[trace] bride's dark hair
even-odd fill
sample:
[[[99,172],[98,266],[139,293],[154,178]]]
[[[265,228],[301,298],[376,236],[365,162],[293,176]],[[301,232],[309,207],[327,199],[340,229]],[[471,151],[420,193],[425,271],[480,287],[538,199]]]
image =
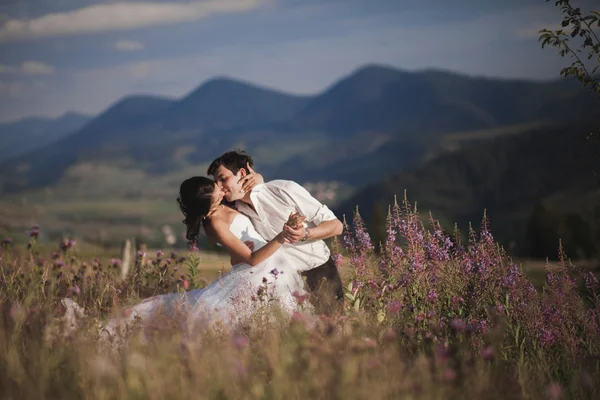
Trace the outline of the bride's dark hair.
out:
[[[182,182],[177,200],[182,213],[186,217],[183,221],[187,228],[186,237],[189,240],[194,240],[197,238],[203,218],[207,216],[211,206],[211,196],[215,188],[215,184],[213,180],[205,177],[192,177]]]

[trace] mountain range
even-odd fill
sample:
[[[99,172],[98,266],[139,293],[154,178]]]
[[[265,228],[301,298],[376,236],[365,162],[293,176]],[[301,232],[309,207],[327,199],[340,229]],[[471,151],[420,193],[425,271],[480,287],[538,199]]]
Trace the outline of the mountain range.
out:
[[[485,211],[493,233],[501,243],[511,247],[516,254],[529,254],[531,237],[528,231],[534,210],[540,206],[552,212],[552,217],[559,222],[566,217],[580,217],[583,230],[589,230],[587,240],[597,244],[600,235],[600,139],[586,139],[586,135],[598,126],[597,122],[578,123],[533,130],[516,136],[495,138],[454,152],[441,155],[425,164],[408,170],[392,172],[361,189],[335,209],[336,214],[351,219],[358,204],[359,212],[380,240],[385,230],[385,220],[389,208],[396,201],[401,202],[405,193],[409,202],[417,204],[417,208],[426,215],[430,211],[450,233],[456,224],[466,235],[470,223],[474,229],[479,229]],[[546,253],[538,256],[556,258],[559,238],[574,253],[580,248],[569,240],[576,232],[558,232],[558,223],[545,225],[545,236],[551,240]],[[590,249],[588,256],[596,256],[592,252],[600,249]],[[580,254],[569,254],[574,257]]]
[[[47,143],[27,150],[10,147],[0,165],[0,193],[6,199],[45,202],[61,212],[57,222],[71,221],[71,229],[76,229],[77,220],[90,219],[91,210],[101,218],[99,210],[113,204],[118,211],[117,201],[129,201],[128,205],[160,198],[163,204],[148,206],[157,222],[159,217],[178,224],[180,219],[170,202],[182,178],[194,174],[205,174],[208,163],[223,152],[241,147],[254,157],[257,169],[268,179],[291,179],[301,182],[338,182],[345,196],[358,191],[348,204],[339,196],[332,201],[344,211],[352,202],[371,209],[404,186],[420,198],[426,197],[432,206],[444,190],[457,203],[462,202],[462,192],[449,189],[454,183],[465,188],[496,185],[477,180],[488,159],[477,154],[491,155],[497,143],[511,143],[507,148],[534,145],[518,138],[552,131],[551,137],[560,138],[559,130],[600,116],[597,100],[584,91],[578,82],[564,79],[546,82],[475,77],[441,70],[406,71],[379,65],[367,65],[342,78],[317,95],[296,96],[222,76],[209,80],[179,99],[150,96],[129,96],[119,100],[99,114]],[[460,212],[439,209],[449,218],[464,221],[472,216],[466,212],[480,213],[487,202],[465,201]],[[119,219],[137,226],[147,224],[149,216],[140,209]],[[453,180],[427,178],[428,174],[453,168],[458,168]],[[84,214],[77,215],[65,209],[67,201],[89,204]],[[487,191],[464,189],[474,198],[485,198]],[[501,179],[524,179],[515,169]],[[497,157],[514,157],[508,150]],[[456,167],[463,158],[469,167]],[[541,153],[544,149],[543,140],[536,149]],[[7,135],[0,129],[0,141]],[[436,188],[433,192],[419,188]]]
[[[449,134],[534,123],[550,124],[589,115],[595,111],[593,100],[573,82],[558,81],[545,83],[478,78],[437,70],[411,72],[371,65],[356,71],[315,96],[293,96],[239,81],[223,78],[212,79],[180,99],[140,96],[125,97],[83,125],[78,131],[44,147],[1,164],[3,192],[56,184],[69,167],[81,161],[110,162],[156,174],[177,170],[184,166],[204,163],[232,147],[242,147],[262,157],[257,160],[267,173],[298,180],[340,180],[357,187],[366,183],[382,168],[403,168],[416,162],[429,152],[439,151],[440,138]]]
[[[25,118],[17,121],[5,123],[0,123],[0,162],[19,156],[24,155],[34,150],[42,148],[67,136],[76,132],[86,123],[92,118],[89,116],[77,113],[67,113],[57,118],[51,118],[37,117]]]

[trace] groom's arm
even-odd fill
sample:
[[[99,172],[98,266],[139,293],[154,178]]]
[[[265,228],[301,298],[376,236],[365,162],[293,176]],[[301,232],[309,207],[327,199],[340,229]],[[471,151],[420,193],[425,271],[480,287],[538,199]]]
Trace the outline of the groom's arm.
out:
[[[306,217],[306,221],[316,225],[309,228],[308,240],[315,240],[326,239],[335,236],[341,235],[343,231],[343,224],[328,207],[317,200],[303,187],[295,182],[289,180],[280,190],[280,194],[286,202],[297,209]],[[285,226],[284,231],[288,240],[294,242],[304,239],[306,232],[303,225],[296,229]]]

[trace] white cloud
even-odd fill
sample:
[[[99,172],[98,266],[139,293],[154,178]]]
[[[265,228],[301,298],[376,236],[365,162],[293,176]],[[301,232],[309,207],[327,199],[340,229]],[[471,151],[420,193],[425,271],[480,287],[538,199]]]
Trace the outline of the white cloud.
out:
[[[44,63],[36,61],[27,61],[21,64],[21,72],[26,75],[50,75],[54,73],[54,67]]]
[[[20,74],[25,75],[50,75],[54,73],[54,67],[50,65],[37,61],[24,61],[21,65],[17,67],[8,65],[0,65],[0,73]]]
[[[140,79],[146,77],[150,72],[151,67],[149,63],[147,62],[139,62],[129,66],[129,73],[133,78]]]
[[[17,72],[17,68],[16,68],[12,66],[4,65],[0,65],[0,73],[13,73]]]
[[[22,82],[4,82],[0,81],[0,95],[5,96],[11,99],[22,99],[25,94],[25,84]]]
[[[116,42],[115,41],[114,47],[116,50],[129,52],[130,51],[136,51],[141,50],[145,47],[143,43],[137,41],[127,40],[120,40]]]
[[[163,25],[189,21],[197,21],[214,14],[243,12],[257,7],[263,4],[265,0],[204,0],[185,3],[147,2],[124,2],[99,4],[81,8],[71,11],[47,14],[33,19],[11,19],[5,22],[0,28],[0,40],[5,42],[66,35],[125,30],[155,25]]]

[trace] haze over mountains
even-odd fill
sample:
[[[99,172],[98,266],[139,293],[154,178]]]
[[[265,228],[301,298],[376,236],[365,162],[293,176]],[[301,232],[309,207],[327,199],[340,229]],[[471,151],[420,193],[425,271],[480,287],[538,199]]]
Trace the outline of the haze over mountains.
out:
[[[86,123],[92,118],[86,115],[75,113],[67,113],[57,118],[49,118],[35,117],[22,119],[18,121],[6,123],[0,123],[0,163],[12,157],[23,155],[34,150],[45,146],[76,132]]]
[[[0,187],[5,196],[18,196],[46,188],[44,199],[90,201],[106,198],[136,200],[172,196],[184,175],[205,174],[207,164],[218,155],[234,148],[243,148],[254,156],[257,168],[268,179],[292,179],[299,182],[339,181],[345,194],[379,181],[401,193],[400,186],[410,186],[419,196],[430,197],[440,193],[416,190],[420,181],[432,183],[417,173],[418,178],[401,175],[396,186],[386,176],[413,168],[435,168],[439,156],[495,137],[565,126],[600,116],[597,100],[587,94],[577,82],[566,80],[539,82],[477,78],[440,70],[411,72],[370,64],[335,82],[327,90],[313,96],[296,96],[222,77],[204,83],[181,99],[146,96],[130,96],[118,101],[69,135],[55,135],[52,142],[24,154],[22,150],[0,164]],[[368,199],[360,192],[351,202],[363,202],[370,207],[379,200]],[[471,169],[476,172],[482,159],[476,161],[473,151],[464,157],[475,163]],[[466,202],[479,214],[485,202]],[[178,221],[177,209],[171,208],[169,221]],[[136,224],[146,224],[145,216],[134,218]],[[448,218],[455,218],[458,214],[449,213]]]
[[[206,82],[183,98],[177,100],[146,96],[133,96],[122,99],[83,126],[79,131],[44,148],[2,165],[4,192],[55,184],[69,166],[82,160],[100,162],[107,160],[153,173],[162,173],[179,169],[184,165],[199,164],[210,160],[222,152],[237,146],[262,155],[255,161],[270,175],[276,171],[290,179],[339,179],[354,185],[365,184],[380,167],[398,168],[411,165],[435,147],[441,135],[528,123],[552,123],[590,114],[596,104],[575,84],[568,85],[564,81],[544,83],[473,78],[443,71],[408,72],[380,66],[367,66],[344,78],[317,96],[292,96],[230,79],[219,78]]]

